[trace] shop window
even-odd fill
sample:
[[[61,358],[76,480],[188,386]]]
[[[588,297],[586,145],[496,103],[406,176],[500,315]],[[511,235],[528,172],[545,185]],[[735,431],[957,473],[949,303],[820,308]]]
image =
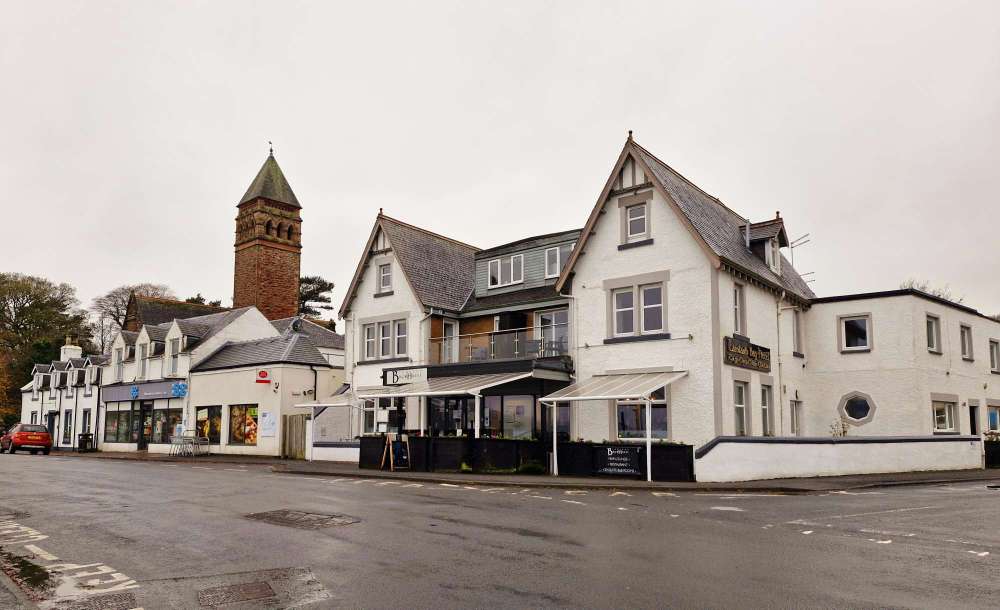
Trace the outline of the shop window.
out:
[[[569,442],[571,439],[570,435],[571,407],[571,403],[557,403],[557,437],[560,442]],[[551,441],[552,431],[552,414],[550,405],[539,403],[539,411],[538,415],[539,427],[539,435],[541,439]],[[654,419],[658,413],[654,411]]]
[[[838,331],[841,352],[849,352],[870,351],[871,347],[871,316],[868,314],[861,315],[843,316],[839,318],[839,326]]]
[[[933,401],[932,405],[934,420],[934,432],[952,432],[956,431],[956,422],[955,403],[939,401]]]
[[[257,445],[258,420],[258,409],[256,405],[230,405],[230,414],[229,445]]]
[[[961,325],[960,328],[961,353],[964,360],[972,361],[974,359],[973,340],[972,330],[970,326],[965,325]]]
[[[221,431],[221,406],[208,406],[196,408],[196,422],[197,436],[209,439],[210,444],[219,444]]]
[[[534,410],[534,396],[503,396],[503,432],[504,438],[523,439],[528,439],[532,438],[533,425],[532,418]]]
[[[940,323],[940,318],[936,316],[928,314],[926,318],[926,332],[927,348],[929,352],[938,353],[942,352],[941,346]]]
[[[131,429],[132,413],[129,411],[120,411],[116,412],[107,412],[105,416],[105,436],[104,441],[111,443],[125,443],[130,442],[131,436]]]
[[[734,391],[733,400],[735,421],[734,432],[735,436],[745,436],[749,435],[749,429],[747,419],[747,408],[748,386],[747,382],[737,381],[734,384]]]
[[[619,439],[641,439],[646,438],[646,424],[645,401],[621,400],[617,402],[617,431]],[[652,408],[651,415],[652,427],[650,437],[660,439],[668,439],[668,406],[664,387],[653,392],[651,404]]]
[[[376,405],[374,400],[367,399],[369,400],[364,400],[362,408],[363,416],[362,434],[374,434],[375,430],[375,411]]]

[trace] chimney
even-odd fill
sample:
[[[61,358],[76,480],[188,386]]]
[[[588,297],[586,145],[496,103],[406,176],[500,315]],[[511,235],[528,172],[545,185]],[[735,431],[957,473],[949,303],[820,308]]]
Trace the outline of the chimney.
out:
[[[60,360],[65,361],[74,358],[82,358],[82,347],[75,345],[73,336],[67,334],[65,345],[61,347],[60,354]]]

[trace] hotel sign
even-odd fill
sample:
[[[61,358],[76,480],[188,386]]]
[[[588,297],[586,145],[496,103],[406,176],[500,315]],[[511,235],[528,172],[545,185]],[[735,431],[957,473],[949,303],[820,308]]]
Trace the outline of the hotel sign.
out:
[[[391,386],[395,386],[418,382],[427,381],[427,368],[410,368],[408,369],[393,369],[383,371],[383,385]]]
[[[725,364],[766,373],[771,372],[771,355],[769,349],[761,346],[755,345],[743,339],[732,337],[724,337],[724,360]]]

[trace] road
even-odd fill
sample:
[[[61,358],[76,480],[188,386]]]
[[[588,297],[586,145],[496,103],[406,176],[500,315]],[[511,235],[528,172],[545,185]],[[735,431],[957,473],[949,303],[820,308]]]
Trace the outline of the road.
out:
[[[1000,492],[980,483],[890,488],[863,492],[814,495],[742,495],[494,488],[276,474],[263,466],[176,464],[3,454],[0,461],[0,543],[8,563],[22,557],[48,572],[42,608],[199,608],[230,601],[223,608],[356,607],[786,607],[997,607],[1000,591]],[[258,514],[282,510],[292,525],[278,524]]]

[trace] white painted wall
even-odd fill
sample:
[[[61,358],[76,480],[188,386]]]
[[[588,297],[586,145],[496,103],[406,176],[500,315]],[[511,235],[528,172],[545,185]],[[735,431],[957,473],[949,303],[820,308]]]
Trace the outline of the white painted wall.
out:
[[[982,446],[978,438],[951,442],[932,442],[916,440],[912,442],[800,444],[796,443],[719,443],[706,455],[696,460],[695,469],[696,479],[700,482],[734,482],[765,479],[922,471],[975,469],[982,467]]]

